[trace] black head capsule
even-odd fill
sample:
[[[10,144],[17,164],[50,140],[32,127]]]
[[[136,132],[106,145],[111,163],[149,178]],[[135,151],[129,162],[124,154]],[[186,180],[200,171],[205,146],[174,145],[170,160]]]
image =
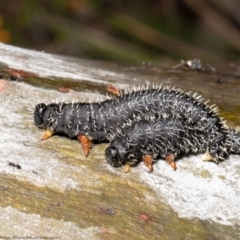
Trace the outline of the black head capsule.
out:
[[[105,151],[105,156],[107,161],[111,166],[116,167],[121,167],[123,164],[123,159],[121,159],[118,153],[118,150],[114,147],[109,146]]]
[[[43,103],[39,103],[41,104],[36,105],[34,112],[34,121],[36,126],[40,128],[41,128],[45,127],[43,125],[44,120],[43,122],[43,117],[45,112],[47,108],[47,106]]]
[[[105,150],[105,156],[107,161],[111,166],[116,167],[120,167],[124,165],[127,161],[128,160],[127,153],[124,146],[121,144],[117,142],[112,142],[110,146]]]
[[[58,125],[59,119],[59,105],[57,104],[51,103],[53,104],[46,105],[42,103],[40,103],[35,107],[34,116],[34,121],[36,126],[40,128],[47,129],[56,129]]]

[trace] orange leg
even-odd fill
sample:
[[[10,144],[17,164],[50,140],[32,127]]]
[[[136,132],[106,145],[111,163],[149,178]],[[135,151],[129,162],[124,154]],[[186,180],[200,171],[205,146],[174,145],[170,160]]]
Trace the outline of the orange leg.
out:
[[[108,91],[115,95],[119,95],[119,89],[118,88],[113,86],[114,85],[108,85],[107,87],[107,91]]]
[[[150,173],[151,172],[153,171],[153,167],[152,163],[153,157],[149,155],[145,155],[145,157],[144,155],[142,159],[144,163],[148,168]]]
[[[173,154],[169,154],[171,155],[167,155],[166,158],[165,158],[168,163],[173,169],[175,171],[177,168],[176,164],[174,160],[175,160],[175,158]]]
[[[91,145],[91,139],[88,137],[84,135],[80,135],[77,137],[78,141],[82,144],[82,146],[84,153],[85,157],[87,157],[90,151]]]
[[[54,133],[53,131],[47,130],[44,134],[41,139],[42,141],[47,139],[51,137]]]

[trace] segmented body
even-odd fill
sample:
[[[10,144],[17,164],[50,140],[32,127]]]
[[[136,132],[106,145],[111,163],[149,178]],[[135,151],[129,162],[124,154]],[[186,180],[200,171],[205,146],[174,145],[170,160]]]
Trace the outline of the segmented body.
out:
[[[71,138],[81,135],[87,136],[94,140],[101,142],[110,139],[111,134],[115,132],[118,126],[121,130],[127,121],[135,121],[136,117],[143,120],[147,115],[149,119],[157,119],[165,123],[170,120],[187,126],[205,137],[209,147],[209,151],[212,156],[217,159],[224,159],[226,154],[227,145],[229,144],[229,138],[227,128],[222,120],[216,115],[216,108],[208,106],[205,102],[204,104],[198,95],[191,96],[190,93],[185,93],[174,88],[160,88],[154,89],[146,89],[133,92],[100,102],[90,103],[77,103],[69,104],[63,103],[46,105],[41,103],[36,106],[34,114],[35,123],[38,127],[48,129],[55,133],[63,133],[67,135]]]
[[[240,129],[239,127],[235,129],[229,129],[229,133],[230,145],[229,152],[232,153],[236,154],[240,154]]]
[[[127,127],[116,130],[116,134],[112,137],[110,145],[105,151],[105,155],[108,163],[114,167],[119,167],[126,164],[133,165],[144,159],[144,156],[151,156],[153,161],[153,162],[160,158],[165,159],[169,156],[173,156],[172,162],[174,158],[181,154],[192,153],[201,153],[205,154],[211,152],[212,146],[217,147],[216,143],[217,143],[216,139],[220,140],[220,137],[226,136],[230,137],[227,145],[225,145],[225,158],[228,153],[240,153],[240,131],[233,129],[228,129],[229,135],[222,135],[216,132],[215,137],[211,138],[206,130],[200,130],[199,128],[195,128],[187,123],[174,119],[167,121],[163,121],[158,119],[150,120],[145,120],[137,119],[133,122],[129,123]],[[211,158],[207,160],[219,160],[217,159]]]
[[[183,124],[174,120],[167,121],[155,120],[143,120],[137,119],[135,122],[129,123],[127,127],[121,129],[117,129],[116,134],[112,137],[111,141],[110,146],[106,149],[105,154],[107,162],[114,167],[119,167],[126,164],[134,165],[143,159],[144,156],[149,155],[154,159],[159,158],[164,158],[168,155],[172,154],[175,156],[185,151],[190,151],[191,147],[195,148],[197,144],[190,143],[194,141],[194,137],[189,140],[190,137],[188,131],[185,127],[185,124]]]

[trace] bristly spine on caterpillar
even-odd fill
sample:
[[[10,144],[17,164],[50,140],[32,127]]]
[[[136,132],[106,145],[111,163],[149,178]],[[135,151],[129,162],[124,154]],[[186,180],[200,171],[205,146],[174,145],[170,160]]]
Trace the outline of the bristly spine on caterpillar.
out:
[[[136,117],[143,119],[147,116],[151,119],[158,119],[162,121],[175,120],[181,123],[186,122],[190,127],[199,129],[206,132],[210,137],[215,131],[223,133],[224,137],[216,140],[216,146],[210,153],[214,158],[220,159],[225,158],[219,154],[219,146],[225,146],[228,138],[228,133],[227,128],[221,119],[217,115],[217,109],[204,103],[200,96],[196,95],[191,96],[191,93],[184,93],[181,89],[177,89],[169,87],[160,87],[153,89],[142,89],[137,91],[133,91],[126,94],[100,102],[84,103],[52,103],[48,105],[41,103],[35,107],[34,116],[35,125],[40,128],[47,129],[41,140],[45,140],[54,134],[63,133],[72,138],[76,137],[83,145],[85,155],[87,156],[90,150],[91,141],[103,142],[108,140],[110,134],[114,133],[116,128],[120,128],[128,121],[134,121]]]

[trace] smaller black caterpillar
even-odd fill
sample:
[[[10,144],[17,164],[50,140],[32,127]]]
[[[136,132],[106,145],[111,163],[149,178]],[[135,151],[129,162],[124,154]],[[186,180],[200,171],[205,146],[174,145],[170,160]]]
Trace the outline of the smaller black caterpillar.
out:
[[[210,139],[207,131],[199,131],[199,129],[193,127],[185,122],[177,121],[173,119],[169,121],[162,121],[158,119],[150,120],[145,120],[137,119],[133,122],[129,122],[128,127],[116,129],[116,134],[112,136],[110,146],[106,149],[105,154],[107,162],[114,167],[119,167],[126,164],[126,172],[130,171],[130,166],[136,165],[139,161],[143,161],[151,173],[154,170],[152,165],[157,159],[162,158],[168,162],[175,171],[176,169],[175,158],[181,154],[192,153],[203,153],[202,158],[204,160],[213,160],[218,161],[218,159],[213,159],[209,153],[209,150],[212,146],[213,139]],[[240,154],[240,134],[239,129],[228,129],[229,133],[230,143],[226,147],[226,153],[233,153]]]

